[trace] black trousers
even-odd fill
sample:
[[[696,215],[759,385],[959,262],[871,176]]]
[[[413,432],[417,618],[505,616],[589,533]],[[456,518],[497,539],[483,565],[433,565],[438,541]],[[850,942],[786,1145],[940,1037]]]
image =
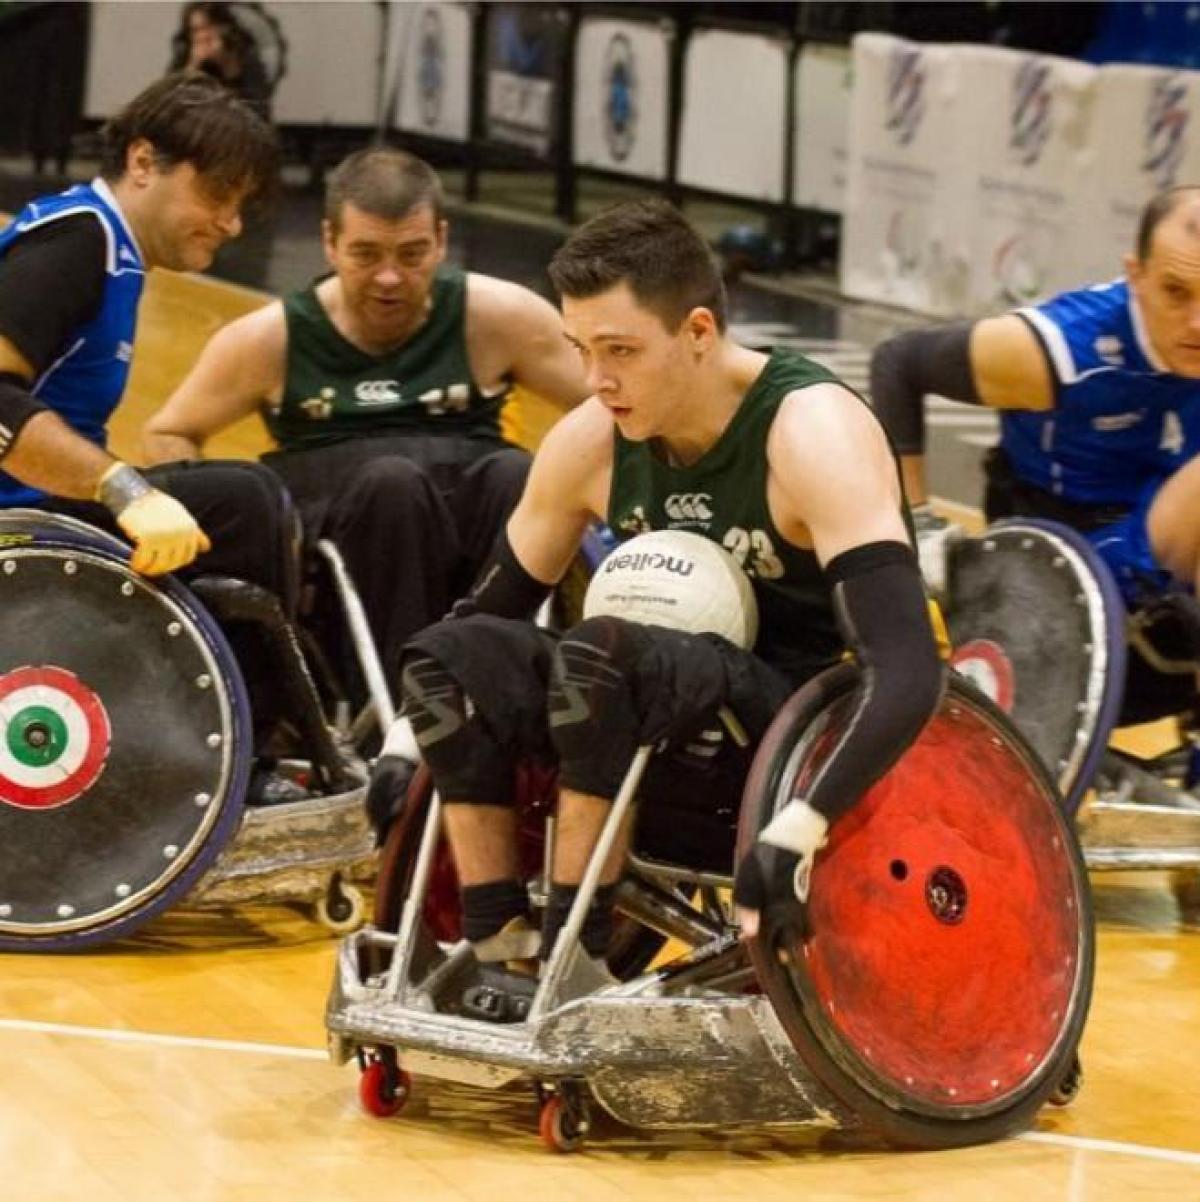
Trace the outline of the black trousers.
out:
[[[289,496],[275,476],[257,464],[238,461],[187,461],[146,469],[141,472],[155,487],[179,500],[198,522],[213,546],[178,574],[184,580],[205,574],[235,577],[263,587],[279,597],[289,615],[294,614],[298,588],[298,558],[296,542],[296,520]],[[38,507],[77,518],[119,536],[126,537],[109,511],[102,504],[51,497]]]
[[[520,498],[531,459],[527,453],[495,439],[448,435],[395,434],[354,440],[319,448],[272,452],[262,460],[285,482],[300,511],[308,546],[325,537],[337,545],[359,593],[390,685],[398,699],[401,648],[413,634],[441,618],[473,582],[486,560],[498,534]],[[354,706],[365,702],[366,690],[339,603],[325,574],[314,568],[302,609]]]
[[[208,536],[213,547],[176,575],[186,581],[202,575],[230,576],[257,585],[278,596],[288,617],[294,617],[299,588],[298,522],[289,495],[276,476],[259,464],[239,461],[191,461],[168,464],[145,470],[142,474],[157,488],[181,501]],[[294,705],[280,692],[278,667],[267,647],[260,628],[250,623],[221,623],[248,688],[255,731],[255,749],[261,751],[271,739],[281,718],[287,716]],[[73,517],[125,538],[111,513],[100,503],[48,498],[39,508]]]

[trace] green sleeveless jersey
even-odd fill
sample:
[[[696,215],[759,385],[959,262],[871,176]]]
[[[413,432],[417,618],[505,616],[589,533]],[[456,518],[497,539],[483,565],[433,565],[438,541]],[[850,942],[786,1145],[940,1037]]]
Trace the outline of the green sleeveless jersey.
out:
[[[633,442],[615,432],[613,475],[606,520],[621,541],[648,530],[680,529],[702,534],[726,548],[750,577],[759,608],[759,632],[754,652],[797,684],[839,657],[846,647],[836,625],[829,586],[814,553],[787,543],[772,521],[767,504],[767,439],[778,408],[787,394],[819,382],[841,382],[829,371],[793,351],[774,350],[719,440],[694,464],[675,467],[663,461],[650,441]]]
[[[499,414],[510,385],[489,394],[482,393],[471,374],[465,339],[466,275],[460,269],[442,268],[435,275],[428,318],[405,344],[384,356],[373,356],[353,345],[337,331],[316,294],[316,283],[284,299],[288,341],[285,384],[280,404],[265,414],[269,430],[285,449],[308,448],[381,433],[449,433],[500,440]]]

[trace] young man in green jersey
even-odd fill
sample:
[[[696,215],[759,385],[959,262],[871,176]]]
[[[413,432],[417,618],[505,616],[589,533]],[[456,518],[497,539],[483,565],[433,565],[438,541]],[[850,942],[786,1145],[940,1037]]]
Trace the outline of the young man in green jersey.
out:
[[[340,547],[362,599],[390,681],[397,680],[400,651],[407,637],[439,617],[475,576],[521,492],[530,457],[500,436],[500,409],[514,383],[566,408],[585,397],[582,372],[562,337],[560,319],[551,304],[520,285],[445,265],[448,230],[440,181],[430,165],[400,150],[377,147],[352,154],[330,174],[321,236],[331,272],[309,286],[227,325],[213,337],[188,376],[146,427],[144,442],[150,462],[198,458],[207,439],[248,414],[261,411],[280,448],[265,460],[286,482],[300,509],[309,541],[329,537]],[[316,624],[340,661],[356,701],[366,695],[330,597],[318,595]]]
[[[406,711],[445,805],[445,823],[462,887],[464,929],[481,962],[529,956],[537,938],[528,930],[528,897],[518,876],[513,766],[521,754],[550,759],[558,764],[560,789],[551,889],[540,938],[540,953],[547,956],[565,920],[615,794],[639,744],[661,745],[640,791],[639,840],[649,839],[655,855],[678,851],[691,823],[737,808],[749,756],[728,741],[703,765],[679,753],[727,705],[756,742],[791,691],[850,649],[864,668],[853,721],[808,793],[785,806],[737,871],[735,896],[746,932],[754,932],[763,905],[798,895],[829,826],[895,761],[935,711],[944,679],[920,574],[908,536],[896,463],[872,410],[823,368],[792,352],[758,353],[728,337],[722,280],[704,243],[674,207],[652,200],[620,205],[581,227],[555,256],[549,273],[561,296],[566,337],[586,370],[591,397],[548,433],[489,570],[450,620],[425,630],[408,645],[403,672]],[[524,620],[566,570],[590,521],[599,518],[621,537],[647,529],[687,528],[726,546],[750,578],[759,603],[761,631],[753,654],[713,635],[689,635],[606,616],[587,619],[556,642]],[[587,954],[598,961],[609,943],[613,895],[628,837],[608,861],[581,937]],[[703,507],[676,504],[679,495],[704,496]],[[518,1016],[491,1004],[481,1009],[501,1018]]]

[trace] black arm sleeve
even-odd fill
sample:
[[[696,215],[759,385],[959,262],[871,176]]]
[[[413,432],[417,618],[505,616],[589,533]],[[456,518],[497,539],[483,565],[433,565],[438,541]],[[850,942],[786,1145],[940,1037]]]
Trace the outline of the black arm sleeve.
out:
[[[69,345],[78,329],[96,316],[103,300],[107,239],[100,221],[92,214],[82,213],[54,220],[17,238],[0,260],[0,335],[14,345],[39,377]]]
[[[29,393],[27,382],[14,373],[0,372],[0,462],[5,457],[17,439],[26,422],[46,407]]]
[[[886,541],[859,546],[836,557],[825,569],[831,581],[839,624],[863,673],[851,722],[809,789],[807,803],[831,821],[847,810],[892,766],[936,711],[946,682],[929,615],[928,603],[915,554],[903,543]]]
[[[955,400],[979,404],[980,399],[970,365],[969,346],[973,322],[961,322],[931,328],[905,331],[879,345],[872,355],[870,366],[870,389],[873,406],[899,455],[924,454],[925,442],[924,397],[932,393]]]
[[[532,617],[549,594],[553,586],[538,580],[526,571],[515,555],[508,538],[506,529],[502,529],[493,548],[491,556],[469,594],[455,603],[451,610],[450,617],[464,617],[479,613],[508,618],[527,619]]]

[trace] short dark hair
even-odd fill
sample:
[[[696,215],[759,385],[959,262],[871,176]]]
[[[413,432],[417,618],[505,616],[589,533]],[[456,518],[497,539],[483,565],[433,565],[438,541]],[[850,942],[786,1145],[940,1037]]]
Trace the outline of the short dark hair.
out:
[[[1136,253],[1139,260],[1145,263],[1151,252],[1154,233],[1158,227],[1189,195],[1200,196],[1200,185],[1189,184],[1176,186],[1161,192],[1152,197],[1143,210],[1140,217],[1136,237]]]
[[[332,171],[327,181],[324,214],[336,233],[340,228],[342,210],[348,202],[365,213],[386,220],[394,220],[404,217],[422,205],[427,205],[432,209],[434,220],[439,222],[444,218],[445,199],[441,182],[436,172],[427,162],[407,152],[393,147],[375,146],[350,154]]]
[[[583,299],[598,295],[625,281],[640,304],[656,314],[670,332],[675,333],[692,308],[703,307],[712,311],[719,330],[726,329],[727,301],[721,273],[709,248],[679,210],[663,199],[655,198],[621,203],[604,210],[575,231],[553,257],[548,270],[552,284],[561,296]]]
[[[210,191],[221,198],[245,190],[247,201],[262,200],[273,193],[278,181],[279,150],[276,135],[267,122],[217,80],[201,72],[178,72],[167,76],[150,85],[107,122],[103,131],[102,177],[113,182],[125,175],[128,147],[142,138],[151,142],[159,165],[167,171],[185,163],[192,165]]]

